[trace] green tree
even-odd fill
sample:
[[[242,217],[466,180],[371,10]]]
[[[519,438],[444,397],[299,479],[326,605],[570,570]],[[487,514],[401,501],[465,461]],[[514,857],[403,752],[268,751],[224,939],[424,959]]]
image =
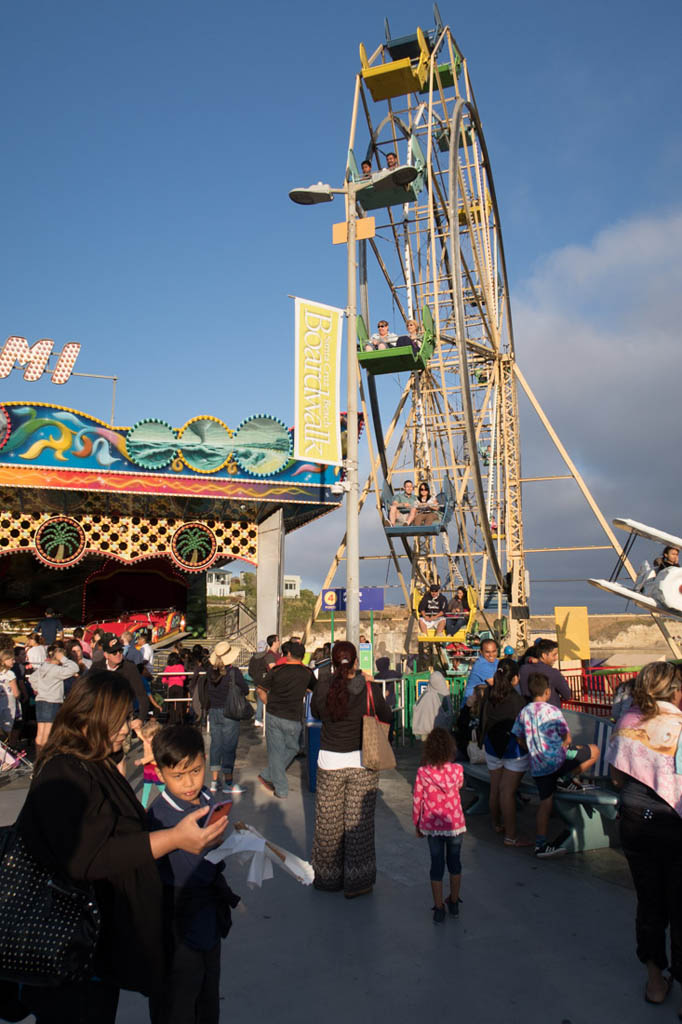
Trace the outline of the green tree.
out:
[[[300,634],[306,624],[315,605],[316,595],[312,590],[302,589],[298,599],[287,599],[282,602],[282,635],[284,639],[293,634]]]

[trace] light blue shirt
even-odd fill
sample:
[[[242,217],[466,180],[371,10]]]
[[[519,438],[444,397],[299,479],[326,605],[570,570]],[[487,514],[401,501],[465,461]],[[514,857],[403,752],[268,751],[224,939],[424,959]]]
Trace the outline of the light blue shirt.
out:
[[[480,655],[472,667],[464,693],[464,699],[473,694],[475,687],[479,685],[485,685],[488,679],[492,678],[498,666],[499,658],[493,661],[489,661]]]

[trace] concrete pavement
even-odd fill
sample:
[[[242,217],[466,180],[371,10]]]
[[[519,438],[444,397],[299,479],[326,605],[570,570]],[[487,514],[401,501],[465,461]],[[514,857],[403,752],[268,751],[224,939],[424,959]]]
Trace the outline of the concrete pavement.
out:
[[[259,1019],[284,1024],[304,1024],[321,1019],[327,1024],[373,1024],[377,1019],[399,1024],[434,1018],[510,1024],[594,1024],[598,1021],[639,1022],[675,1020],[679,994],[661,1009],[643,1002],[644,972],[634,953],[634,896],[623,857],[614,849],[538,862],[527,849],[505,849],[485,818],[474,818],[464,842],[461,917],[438,926],[432,923],[426,842],[415,838],[411,820],[411,785],[418,763],[418,747],[398,750],[398,770],[382,775],[376,820],[378,877],[373,895],[351,901],[303,887],[281,871],[260,889],[247,888],[244,867],[227,862],[230,885],[243,898],[223,947],[221,1020],[235,1024]],[[306,858],[310,855],[314,816],[314,796],[308,792],[304,761],[290,767],[290,796],[283,802],[268,795],[255,778],[265,762],[265,742],[260,731],[249,724],[242,729],[236,775],[247,791],[234,802],[232,819],[248,821],[271,840]],[[126,1024],[147,1022],[146,1002],[138,995],[123,992],[118,1019]],[[11,821],[23,799],[25,786],[13,785],[0,790],[0,822]],[[534,811],[524,810],[521,823],[532,836]]]

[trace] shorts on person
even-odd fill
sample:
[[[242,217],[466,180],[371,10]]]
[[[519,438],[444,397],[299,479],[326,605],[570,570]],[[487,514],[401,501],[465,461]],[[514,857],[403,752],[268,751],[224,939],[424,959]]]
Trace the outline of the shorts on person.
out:
[[[551,773],[534,777],[540,799],[544,800],[552,796],[556,789],[557,782],[561,777],[572,773],[576,766],[589,760],[591,756],[590,747],[586,745],[571,745],[566,748],[566,756],[561,766]]]
[[[511,736],[501,757],[497,755],[490,739],[486,737],[484,744],[484,749],[488,771],[494,771],[503,768],[512,772],[524,773],[529,769],[530,761],[528,754],[521,751],[515,737]]]
[[[37,700],[35,704],[36,720],[37,723],[54,723],[58,712],[62,705],[61,702],[53,702]]]

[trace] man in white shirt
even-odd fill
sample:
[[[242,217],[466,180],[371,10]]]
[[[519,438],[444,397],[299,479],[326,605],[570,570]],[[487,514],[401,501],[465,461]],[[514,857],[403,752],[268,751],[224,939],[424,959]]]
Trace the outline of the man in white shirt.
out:
[[[395,347],[397,340],[397,335],[389,330],[388,322],[384,320],[380,320],[377,325],[377,332],[373,333],[365,346],[365,351],[383,350],[390,348]]]

